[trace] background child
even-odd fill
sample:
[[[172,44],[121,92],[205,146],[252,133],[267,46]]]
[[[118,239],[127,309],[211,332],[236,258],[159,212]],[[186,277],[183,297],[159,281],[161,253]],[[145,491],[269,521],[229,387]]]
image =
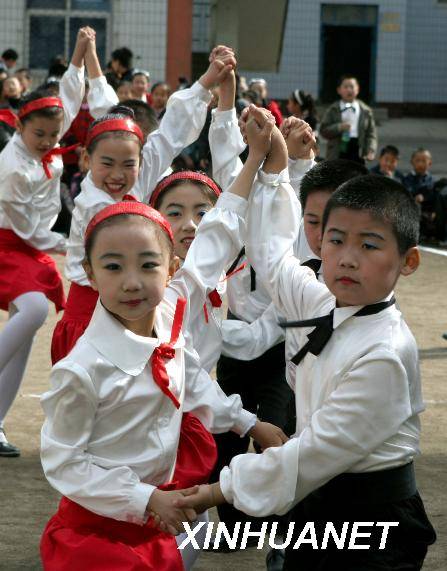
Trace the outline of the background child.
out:
[[[332,104],[326,111],[323,116],[320,127],[320,134],[328,140],[327,146],[326,159],[343,158],[362,162],[366,160],[373,161],[377,147],[377,136],[375,123],[372,110],[364,102],[357,98],[360,88],[357,79],[349,75],[345,75],[340,78],[337,89],[340,99]]]
[[[297,89],[291,93],[288,99],[287,105],[287,109],[290,114],[291,115],[304,120],[308,123],[314,132],[317,132],[318,116],[315,102],[311,94],[301,90]]]
[[[399,149],[393,145],[387,145],[381,149],[378,164],[371,168],[370,172],[374,174],[379,174],[393,179],[398,182],[403,183],[404,176],[402,172],[397,169],[399,158]]]
[[[84,79],[83,60],[87,46],[94,31],[83,27],[79,32],[71,64],[61,82],[61,98],[50,98],[39,92],[34,92],[22,101],[18,114],[19,120],[17,131],[0,155],[0,170],[2,177],[0,188],[0,309],[9,312],[9,319],[0,335],[0,456],[19,456],[19,449],[7,442],[3,428],[3,421],[17,393],[23,376],[35,333],[45,321],[48,311],[48,297],[60,311],[65,303],[62,281],[54,261],[46,252],[65,252],[65,237],[50,230],[60,209],[59,182],[63,167],[60,157],[63,151],[56,147],[60,138],[68,129],[79,109],[84,95]]]
[[[290,319],[300,320],[287,323],[286,356],[297,364],[296,377],[297,435],[284,445],[257,455],[239,456],[221,473],[220,484],[200,488],[190,497],[175,502],[178,507],[206,507],[227,500],[255,514],[282,513],[295,506],[290,516],[296,527],[286,551],[285,569],[386,569],[403,567],[420,570],[428,547],[436,537],[416,488],[412,461],[419,451],[419,414],[423,409],[416,343],[395,304],[393,289],[398,277],[412,274],[420,263],[416,246],[418,235],[418,215],[414,204],[402,186],[387,178],[370,175],[355,178],[342,185],[330,198],[324,214],[322,256],[326,286],[318,282],[312,272],[303,268],[293,256],[293,241],[297,226],[295,195],[282,172],[287,164],[285,145],[275,133],[271,151],[251,200],[247,246],[260,277],[264,278],[278,309]],[[333,544],[324,550],[301,544],[298,550],[293,548],[307,521],[314,522],[317,538],[321,538],[327,522],[351,522],[366,521],[398,521],[400,526],[389,530],[386,549],[379,549],[381,533],[374,529],[370,534],[368,551],[339,550]],[[251,476],[256,471],[256,485]]]

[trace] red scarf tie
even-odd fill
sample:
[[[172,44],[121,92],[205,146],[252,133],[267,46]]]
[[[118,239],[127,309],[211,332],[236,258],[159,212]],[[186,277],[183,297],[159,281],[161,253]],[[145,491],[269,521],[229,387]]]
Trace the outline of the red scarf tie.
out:
[[[154,350],[151,358],[151,362],[153,378],[162,391],[173,403],[177,409],[180,408],[180,404],[175,395],[169,389],[169,379],[164,361],[174,358],[175,354],[175,350],[173,346],[178,339],[181,330],[186,303],[186,299],[179,297],[177,301],[171,333],[171,338],[169,343],[163,343]]]
[[[210,292],[211,293],[207,295],[211,303],[212,307],[219,308],[222,304],[222,300],[220,295],[215,288],[214,290]],[[209,321],[209,316],[207,306],[205,301],[205,303],[203,307],[205,319],[205,322],[208,323]]]
[[[51,149],[42,156],[41,161],[43,168],[47,178],[50,179],[52,178],[52,174],[49,168],[54,156],[62,156],[72,151],[79,146],[80,142],[75,144],[67,147],[58,147]]]

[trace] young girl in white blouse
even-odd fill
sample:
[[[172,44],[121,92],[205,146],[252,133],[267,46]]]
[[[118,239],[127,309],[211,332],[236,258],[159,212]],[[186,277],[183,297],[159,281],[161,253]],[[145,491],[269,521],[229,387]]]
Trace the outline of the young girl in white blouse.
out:
[[[429,545],[435,541],[436,535],[428,519],[416,487],[413,459],[419,453],[420,415],[423,409],[416,343],[395,303],[393,289],[399,277],[411,275],[418,267],[418,214],[414,202],[401,185],[384,177],[369,175],[357,177],[343,184],[329,199],[324,215],[321,253],[325,284],[320,283],[310,269],[303,267],[293,254],[293,243],[299,226],[295,194],[288,183],[286,147],[280,133],[274,129],[271,154],[264,165],[251,199],[247,238],[247,253],[278,309],[286,318],[286,358],[296,365],[295,389],[297,418],[295,437],[283,445],[258,455],[237,456],[221,473],[219,483],[193,490],[193,496],[175,501],[177,506],[201,509],[226,501],[251,514],[262,516],[273,513],[283,514],[292,508],[290,518],[294,525],[285,539],[286,554],[284,570],[299,569],[421,569]],[[332,540],[322,547],[327,522],[332,522],[339,538],[343,527],[361,522],[369,528],[364,542],[370,547],[355,548],[355,530],[341,548]],[[250,109],[251,116],[262,125],[266,118],[260,110]],[[311,542],[304,529],[307,522],[312,522],[314,532]],[[392,522],[385,534],[383,523]],[[247,199],[249,194],[241,194],[239,200]],[[251,128],[260,129],[253,120]]]
[[[47,298],[54,303],[57,311],[63,309],[65,301],[61,278],[54,261],[48,254],[52,252],[65,253],[65,237],[50,230],[60,210],[59,180],[64,166],[60,157],[66,150],[57,146],[60,139],[78,113],[84,94],[84,76],[83,61],[89,44],[94,41],[94,32],[89,28],[82,28],[79,32],[71,63],[60,84],[60,97],[48,97],[45,92],[34,92],[22,101],[18,112],[19,120],[17,131],[0,155],[0,309],[9,311],[10,317],[0,335],[0,456],[19,456],[18,448],[7,442],[3,429],[3,421],[17,393],[23,376],[35,333],[45,321],[48,311]]]
[[[86,144],[89,172],[82,183],[81,192],[75,201],[68,245],[65,273],[71,284],[65,312],[61,321],[56,325],[52,343],[52,362],[56,362],[67,354],[87,326],[97,300],[97,294],[91,289],[83,267],[85,228],[96,213],[104,207],[127,198],[148,202],[157,182],[180,151],[196,139],[202,129],[206,116],[207,104],[211,96],[209,88],[221,79],[235,65],[232,51],[225,48],[221,52],[221,58],[212,62],[207,71],[191,88],[177,92],[170,98],[166,112],[158,130],[150,134],[145,144],[141,131],[132,118],[134,113],[125,108],[106,115],[91,125]]]
[[[136,201],[124,201],[106,207],[95,216],[85,231],[86,272],[100,299],[87,329],[69,355],[54,366],[51,377],[51,390],[42,397],[42,405],[47,417],[42,430],[41,459],[48,482],[64,495],[57,513],[48,523],[41,542],[42,561],[45,571],[84,569],[181,570],[183,565],[173,537],[156,529],[152,516],[156,515],[165,522],[168,533],[175,534],[182,530],[182,521],[194,521],[197,515],[194,510],[178,510],[172,503],[181,496],[173,478],[183,410],[192,410],[209,429],[219,431],[234,430],[240,434],[251,433],[264,447],[284,441],[285,437],[276,427],[258,422],[253,415],[243,410],[238,396],[226,397],[204,372],[194,350],[181,330],[202,309],[206,294],[216,278],[213,273],[195,271],[192,262],[172,279],[176,267],[171,229],[165,219],[154,209]],[[204,232],[195,247],[207,250],[215,237]]]

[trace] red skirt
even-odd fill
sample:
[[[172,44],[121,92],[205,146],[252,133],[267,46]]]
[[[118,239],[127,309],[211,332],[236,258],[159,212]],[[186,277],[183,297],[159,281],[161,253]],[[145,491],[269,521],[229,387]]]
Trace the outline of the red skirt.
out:
[[[88,286],[81,286],[75,283],[71,283],[66,306],[62,319],[57,323],[53,333],[51,348],[51,356],[53,365],[68,354],[85,331],[90,322],[93,313],[98,299],[98,293]]]
[[[116,520],[95,514],[63,496],[56,513],[49,521],[41,538],[40,551],[44,571],[183,571],[184,569],[181,556],[174,536],[159,531],[153,524],[151,519],[143,526]]]
[[[203,425],[199,419],[191,413],[183,413],[177,457],[176,466],[173,479],[177,484],[177,489],[187,488],[197,484],[204,484],[208,482],[217,460],[217,448],[213,437]]]
[[[65,306],[65,299],[62,280],[54,260],[47,254],[27,244],[11,230],[0,228],[0,309],[8,311],[10,303],[22,294],[30,292],[41,292],[54,303],[57,311],[62,310]]]

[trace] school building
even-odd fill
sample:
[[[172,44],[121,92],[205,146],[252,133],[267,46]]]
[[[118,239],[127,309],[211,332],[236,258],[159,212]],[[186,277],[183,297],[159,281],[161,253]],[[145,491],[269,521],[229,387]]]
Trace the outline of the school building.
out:
[[[29,67],[37,74],[43,74],[52,56],[57,54],[70,55],[79,26],[89,24],[97,30],[97,44],[102,63],[106,62],[112,50],[125,45],[131,48],[135,55],[134,65],[150,71],[153,80],[166,79],[175,86],[179,76],[196,77],[207,64],[207,55],[213,42],[225,40],[236,46],[241,60],[250,62],[250,68],[240,70],[247,77],[263,77],[269,82],[270,96],[285,100],[290,92],[298,88],[311,92],[323,103],[334,99],[337,78],[344,73],[352,73],[359,78],[364,99],[376,105],[388,107],[391,112],[447,113],[447,59],[445,50],[447,30],[447,0],[277,0],[268,2],[261,0],[0,0],[0,51],[12,47],[20,53],[19,67]],[[262,61],[270,62],[267,70],[262,68]]]

